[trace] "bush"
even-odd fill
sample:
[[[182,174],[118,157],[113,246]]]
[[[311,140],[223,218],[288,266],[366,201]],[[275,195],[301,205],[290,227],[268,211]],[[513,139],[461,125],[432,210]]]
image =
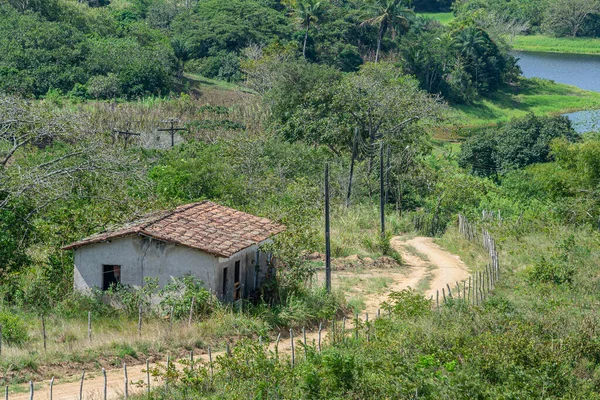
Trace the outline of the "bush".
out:
[[[398,292],[394,291],[389,294],[389,301],[382,304],[383,308],[392,312],[399,317],[404,318],[417,317],[428,314],[431,310],[431,302],[412,288],[408,288]]]
[[[212,301],[210,292],[203,287],[204,283],[203,281],[192,276],[187,276],[179,278],[174,278],[160,290],[159,294],[162,298],[160,303],[160,307],[164,313],[169,315],[172,311],[174,318],[179,319],[188,318],[191,305],[194,298],[194,315],[199,316],[208,315],[212,310]]]
[[[19,316],[13,313],[5,311],[0,311],[0,324],[2,328],[2,340],[9,344],[20,346],[29,340],[26,324]]]
[[[118,77],[115,73],[110,73],[105,76],[94,76],[90,78],[87,84],[87,92],[90,97],[97,99],[108,99],[118,97],[121,93],[121,89]]]

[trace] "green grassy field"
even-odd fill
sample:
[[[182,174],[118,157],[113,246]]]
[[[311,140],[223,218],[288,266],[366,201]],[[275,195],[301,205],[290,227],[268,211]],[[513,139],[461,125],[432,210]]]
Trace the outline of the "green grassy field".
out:
[[[533,35],[529,36],[519,36],[515,37],[512,43],[514,50],[527,51],[552,52],[561,53],[586,54],[596,54],[600,55],[600,39],[586,38],[556,38],[539,35]]]
[[[455,18],[454,14],[449,12],[450,13],[422,13],[418,14],[432,19],[438,21],[443,25],[448,25],[451,21],[455,19]]]
[[[518,87],[504,89],[494,94],[490,98],[481,100],[469,105],[458,105],[453,107],[457,112],[457,119],[453,123],[464,128],[476,128],[495,125],[507,121],[512,118],[522,116],[530,112],[542,115],[553,115],[589,109],[600,109],[600,93],[580,89],[573,86],[555,83],[550,81],[534,78],[532,79],[522,79]]]

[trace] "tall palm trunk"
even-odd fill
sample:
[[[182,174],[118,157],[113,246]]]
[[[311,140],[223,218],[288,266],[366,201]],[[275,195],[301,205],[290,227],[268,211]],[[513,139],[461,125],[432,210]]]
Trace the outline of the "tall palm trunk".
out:
[[[381,44],[383,33],[383,24],[381,24],[379,30],[378,37],[376,54],[375,63],[377,63],[379,59],[379,56]]]
[[[303,56],[305,60],[306,58],[306,51],[307,41],[309,30],[310,24],[310,20],[307,20],[305,35],[304,39],[303,48]]]

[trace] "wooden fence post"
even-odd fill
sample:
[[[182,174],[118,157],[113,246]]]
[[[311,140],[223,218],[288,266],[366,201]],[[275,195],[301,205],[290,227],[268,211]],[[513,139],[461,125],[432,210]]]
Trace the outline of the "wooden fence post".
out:
[[[368,313],[365,314],[365,318],[366,336],[367,342],[370,342],[370,336],[369,321],[369,317]]]
[[[54,376],[53,376],[50,381],[50,387],[49,385],[50,392],[49,396],[51,400],[53,399],[53,390],[54,380],[55,380]]]
[[[304,326],[302,329],[303,338],[304,348],[304,355],[305,361],[307,358],[307,345],[306,332]]]
[[[446,289],[442,288],[442,292],[444,304],[446,303],[446,299],[445,290]]]
[[[359,323],[359,316],[357,312],[355,315],[355,339],[358,339],[359,337],[359,333],[358,329]]]
[[[127,399],[128,397],[128,378],[127,367],[126,363],[123,364],[124,374],[124,398]]]
[[[294,367],[295,363],[295,351],[294,344],[293,329],[290,329],[290,333],[291,351],[291,366]]]
[[[471,276],[469,276],[468,285],[469,285],[467,293],[467,305],[469,305],[471,300],[471,296],[472,284]]]
[[[9,385],[5,386],[5,400],[9,400],[9,386],[7,386]]]
[[[322,327],[322,323],[319,324],[318,335],[318,351],[321,352],[321,343]]]
[[[191,304],[189,316],[188,325],[191,326],[192,322],[193,315],[195,303],[196,302],[196,298],[195,295],[192,299]]]
[[[92,315],[91,311],[88,311],[88,337],[90,344],[92,341],[92,328],[91,315]]]
[[[105,368],[102,368],[103,382],[103,400],[107,400],[107,377]]]
[[[83,400],[83,387],[85,375],[85,370],[83,370],[80,383],[79,400]]]
[[[30,400],[33,400],[34,398],[34,385],[32,381],[29,381],[29,392]]]
[[[41,315],[42,328],[43,344],[44,352],[46,352],[47,348],[47,340],[46,333],[45,318],[43,312]]]
[[[208,348],[209,361],[210,367],[210,377],[211,385],[213,380],[214,368],[212,359],[212,355],[210,345]],[[279,338],[278,339],[279,341]]]
[[[143,313],[142,305],[140,303],[138,311],[138,336],[141,337],[142,333],[142,329],[143,317],[142,313]]]
[[[276,346],[275,348],[276,358],[278,361],[278,350],[279,342],[281,337],[281,333],[279,333],[276,340]]]
[[[146,372],[147,390],[147,395],[151,394],[150,393],[151,387],[150,376],[149,365],[149,361],[150,360],[146,359]],[[209,353],[210,355],[210,351],[209,349]]]
[[[450,286],[449,287],[449,283],[446,284],[448,291],[448,296],[451,300],[453,297]]]
[[[166,369],[165,386],[165,393],[168,393],[169,387],[169,382],[170,358],[170,354],[168,354],[167,357]],[[229,356],[228,346],[228,342],[227,344],[227,352]]]
[[[439,290],[436,290],[436,310],[439,310]]]

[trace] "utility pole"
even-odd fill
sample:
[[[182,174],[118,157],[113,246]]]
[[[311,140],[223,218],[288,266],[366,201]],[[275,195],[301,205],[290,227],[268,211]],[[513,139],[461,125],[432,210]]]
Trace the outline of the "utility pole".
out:
[[[130,132],[129,130],[122,131],[115,128],[114,127],[113,131],[115,134],[120,135],[123,137],[124,141],[124,147],[126,148],[130,138],[134,136],[141,136],[141,134],[139,133]]]
[[[389,201],[390,179],[390,172],[391,168],[390,163],[391,147],[388,143],[387,148],[387,161],[386,174],[385,178],[386,178],[385,199],[386,205]]]
[[[325,168],[325,232],[325,244],[326,252],[325,259],[326,289],[328,293],[331,292],[331,260],[330,237],[330,214],[329,191],[329,165],[330,164],[326,163]]]
[[[380,213],[381,231],[381,235],[383,239],[385,236],[385,194],[384,181],[385,177],[384,170],[384,146],[383,141],[380,144]]]
[[[156,129],[159,131],[163,131],[170,132],[171,138],[171,147],[174,147],[174,136],[177,131],[185,131],[188,129],[184,128],[176,128],[174,123],[181,122],[177,119],[171,118],[168,119],[163,121],[163,122],[168,123],[170,123],[170,128],[160,128]]]

